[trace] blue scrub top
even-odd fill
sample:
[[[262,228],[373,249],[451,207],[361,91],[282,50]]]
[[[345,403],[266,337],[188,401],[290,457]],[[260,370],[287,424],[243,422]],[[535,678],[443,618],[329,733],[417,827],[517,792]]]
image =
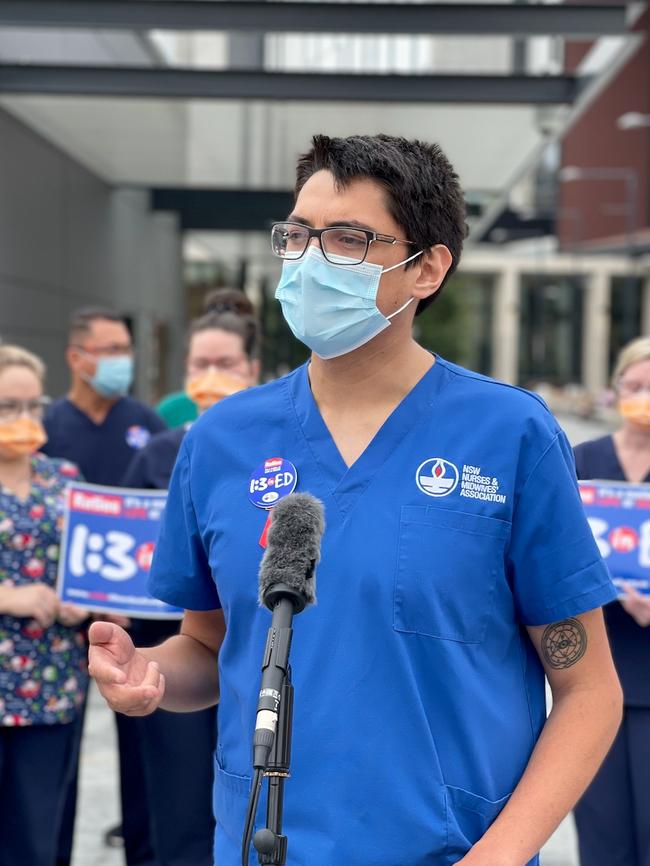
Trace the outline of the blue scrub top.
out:
[[[617,596],[583,513],[570,445],[541,400],[532,395],[465,370],[439,359],[398,406],[357,461],[348,469],[335,446],[311,393],[306,365],[279,381],[226,398],[195,423],[181,446],[153,564],[150,590],[161,599],[195,611],[222,607],[228,629],[218,658],[221,690],[214,804],[217,821],[215,857],[220,866],[238,865],[251,775],[251,745],[263,652],[271,614],[257,603],[260,538],[267,515],[248,500],[250,474],[267,458],[283,457],[298,467],[298,488],[323,500],[327,522],[318,574],[318,603],[296,618],[291,658],[295,688],[292,776],[286,787],[285,818],[289,866],[453,866],[488,829],[521,777],[546,718],[543,669],[523,626],[547,624],[600,606]],[[257,826],[264,826],[264,805],[259,807]]]

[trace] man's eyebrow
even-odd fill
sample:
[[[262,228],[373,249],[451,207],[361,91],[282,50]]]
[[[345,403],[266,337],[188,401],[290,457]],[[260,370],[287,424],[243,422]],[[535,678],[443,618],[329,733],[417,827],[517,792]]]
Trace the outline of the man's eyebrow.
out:
[[[342,227],[357,228],[369,231],[375,232],[376,229],[366,224],[354,219],[344,219],[327,222],[324,227]],[[311,221],[297,214],[293,213],[287,219],[287,221],[299,223],[310,227],[314,227]]]
[[[292,213],[287,218],[286,222],[293,222],[308,226],[313,228],[314,226],[312,222],[306,218],[299,215],[300,214]]]
[[[327,224],[326,227],[331,227],[335,226],[355,228],[374,232],[376,230],[370,226],[357,220],[352,219],[350,220],[342,220],[332,221]]]

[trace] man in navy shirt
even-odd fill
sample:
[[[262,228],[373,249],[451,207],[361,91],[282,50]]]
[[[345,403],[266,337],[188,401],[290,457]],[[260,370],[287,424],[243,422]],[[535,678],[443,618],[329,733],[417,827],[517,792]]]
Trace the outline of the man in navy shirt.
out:
[[[87,308],[74,313],[71,323],[66,357],[71,374],[71,386],[67,395],[52,404],[44,420],[48,441],[43,451],[50,456],[69,460],[78,466],[87,482],[119,487],[135,452],[142,448],[153,434],[165,429],[165,425],[152,409],[127,395],[133,380],[133,348],[130,333],[123,318],[114,312],[98,308]],[[144,800],[144,785],[136,731],[133,721],[120,715],[118,721],[123,822],[127,864],[153,863]],[[59,865],[70,861],[76,802],[76,770],[75,766],[60,842]]]
[[[133,349],[130,335],[123,318],[112,312],[99,309],[86,309],[73,316],[66,356],[71,373],[71,386],[68,395],[54,402],[44,418],[49,441],[43,450],[49,455],[67,459],[77,464],[87,482],[119,486],[135,452],[142,448],[154,433],[165,429],[165,425],[154,411],[142,403],[128,396],[133,377]]]

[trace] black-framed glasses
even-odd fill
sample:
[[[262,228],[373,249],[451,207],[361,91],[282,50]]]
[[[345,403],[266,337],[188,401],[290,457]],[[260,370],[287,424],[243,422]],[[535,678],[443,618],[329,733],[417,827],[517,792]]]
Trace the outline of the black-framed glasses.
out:
[[[272,225],[271,232],[271,242],[273,254],[284,260],[294,261],[300,259],[307,249],[312,238],[318,238],[322,253],[329,262],[340,265],[357,265],[364,262],[371,244],[377,242],[392,244],[398,243],[416,246],[414,242],[400,239],[394,236],[378,233],[372,230],[340,226],[335,226],[319,229],[292,222],[280,222]]]
[[[77,344],[71,344],[71,347],[87,355],[95,357],[121,357],[125,355],[134,355],[134,347],[130,344],[113,344],[101,347],[91,348],[86,348]]]
[[[19,419],[24,414],[37,419],[41,419],[45,411],[52,401],[49,397],[44,396],[30,400],[0,399],[0,421],[9,422]]]

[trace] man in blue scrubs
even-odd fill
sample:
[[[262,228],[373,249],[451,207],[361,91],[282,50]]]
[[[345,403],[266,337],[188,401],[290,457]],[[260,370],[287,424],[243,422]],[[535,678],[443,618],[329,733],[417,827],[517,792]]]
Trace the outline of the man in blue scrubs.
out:
[[[214,805],[217,819],[215,855],[218,866],[237,865],[251,778],[251,746],[261,659],[271,615],[256,602],[265,520],[260,491],[280,492],[273,476],[279,465],[296,467],[299,489],[323,500],[327,522],[318,574],[318,604],[296,618],[292,654],[295,701],[292,779],[287,783],[284,820],[290,866],[523,866],[538,863],[537,853],[587,785],[613,739],[621,714],[621,699],[599,607],[616,596],[584,516],[567,439],[540,399],[517,388],[474,374],[425,351],[412,338],[413,317],[428,307],[458,263],[464,235],[464,204],[457,176],[438,147],[383,135],[333,139],[318,135],[298,165],[295,207],[286,221],[272,228],[273,249],[284,261],[276,295],[292,331],[312,349],[311,362],[282,379],[225,400],[197,421],[180,448],[152,574],[154,594],[187,609],[181,634],[154,649],[136,650],[123,630],[100,622],[91,627],[91,671],[112,707],[135,716],[159,707],[181,711],[220,702]],[[545,721],[544,672],[553,690],[553,710]]]
[[[66,357],[71,375],[71,386],[68,395],[54,402],[47,411],[44,422],[48,437],[44,452],[53,457],[68,459],[78,465],[86,482],[121,487],[123,477],[133,457],[149,440],[152,435],[165,429],[165,425],[152,409],[127,395],[132,383],[134,362],[131,336],[122,316],[104,308],[84,308],[72,315]],[[120,747],[123,828],[128,866],[148,866],[154,862],[149,837],[148,819],[144,794],[144,780],[135,724],[122,716],[117,716]],[[76,804],[77,773],[76,760],[64,818],[57,866],[65,866],[70,861]],[[79,724],[79,739],[81,735],[82,718]]]

